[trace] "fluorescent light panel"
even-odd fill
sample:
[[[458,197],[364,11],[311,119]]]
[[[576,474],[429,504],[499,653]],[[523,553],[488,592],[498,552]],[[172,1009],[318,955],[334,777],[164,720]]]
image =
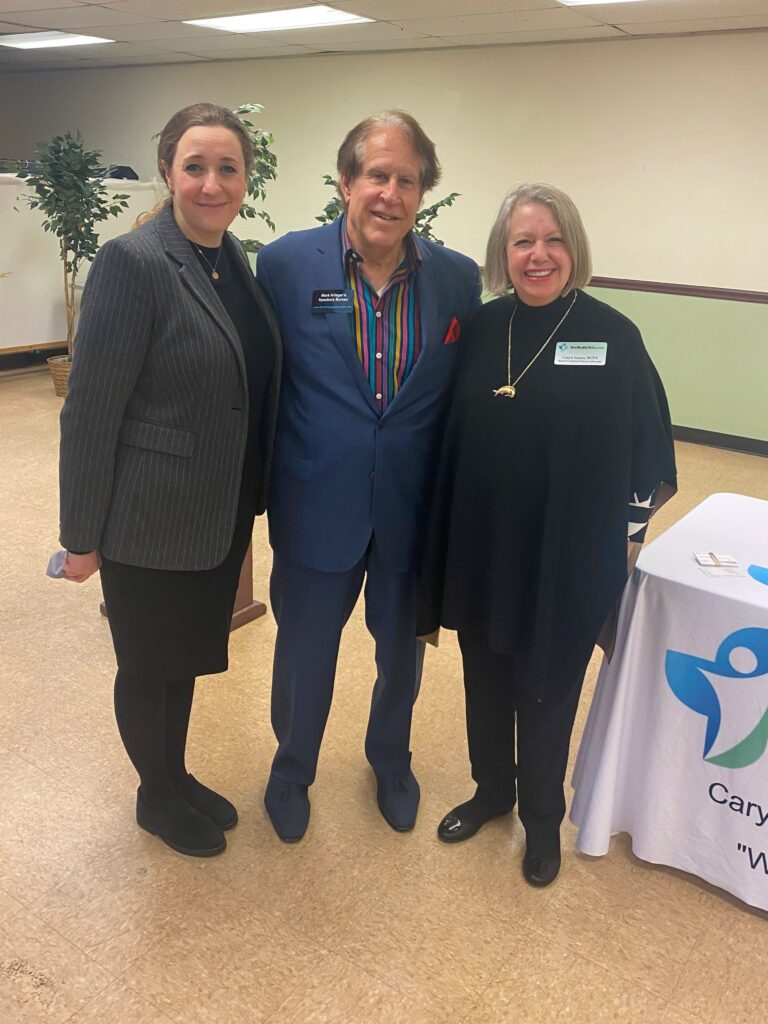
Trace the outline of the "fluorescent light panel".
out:
[[[216,18],[189,20],[183,23],[197,26],[236,33],[255,33],[363,23],[375,20],[322,5],[308,7]]]
[[[571,6],[589,5],[590,6],[611,5],[625,3],[646,2],[646,0],[558,0],[558,2],[564,5]]]
[[[0,36],[0,45],[20,49],[31,49],[86,45],[101,43],[114,42],[113,40],[90,36],[54,31],[17,34],[12,34]]]

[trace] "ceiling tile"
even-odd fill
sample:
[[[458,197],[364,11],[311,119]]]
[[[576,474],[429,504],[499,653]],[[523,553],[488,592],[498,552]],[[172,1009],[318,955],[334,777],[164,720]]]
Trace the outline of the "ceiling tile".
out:
[[[299,29],[282,32],[274,32],[249,34],[247,38],[265,41],[271,38],[284,44],[298,43],[304,45],[325,47],[337,43],[349,43],[380,40],[395,41],[421,37],[428,33],[417,31],[386,23],[369,23],[325,28]]]
[[[275,49],[283,45],[276,41],[266,41],[259,37],[210,31],[203,36],[192,38],[186,36],[179,38],[147,38],[142,44],[158,51],[199,53],[205,52],[249,50],[259,47],[265,49]]]
[[[21,31],[19,25],[14,23],[9,23],[4,21],[0,21],[0,33],[3,34],[7,33],[16,34]]]
[[[0,50],[0,64],[26,65],[28,63],[54,63],[61,59],[61,51],[54,52],[50,50],[45,50],[27,51],[2,47]],[[64,59],[70,59],[69,55]],[[71,59],[77,59],[73,57]]]
[[[49,9],[76,6],[77,0],[0,0],[0,14],[4,15],[10,12],[17,12],[21,9],[28,11]]]
[[[178,21],[150,21],[143,15],[141,22],[129,25],[110,26],[109,32],[110,38],[120,41],[127,41],[171,38],[175,39],[208,40],[219,37],[223,34],[216,30],[187,25]],[[83,26],[82,31],[86,31],[90,28],[95,31],[95,26]],[[228,33],[226,38],[231,38],[233,34]]]
[[[94,5],[78,5],[80,6],[49,10],[9,12],[3,15],[4,19],[38,28],[70,31],[87,25],[105,28],[112,24],[117,25],[152,21],[149,16],[124,12],[120,13]],[[17,6],[20,0],[16,0]]]
[[[768,13],[768,0],[649,0],[651,2],[591,5],[576,8],[597,20],[608,23],[625,25],[642,22],[654,22],[661,23],[671,21],[700,20],[710,18],[748,16]]]
[[[114,67],[151,66],[178,63],[203,63],[205,59],[193,55],[176,53],[158,53],[158,54],[133,57],[129,60],[118,57],[107,58],[102,60],[84,60],[80,62],[82,68]]]
[[[578,13],[577,9],[559,8],[551,10],[548,9],[518,13],[475,14],[440,18],[411,18],[399,20],[398,24],[417,32],[429,35],[450,36],[458,36],[465,33],[478,34],[493,34],[505,32],[530,31],[540,29],[578,27],[591,27],[596,23],[594,18],[590,18]],[[418,9],[414,4],[414,10]]]
[[[163,47],[142,43],[107,42],[100,44],[78,48],[77,57],[84,60],[100,60],[114,57],[126,60],[133,57],[156,55]]]
[[[70,49],[18,51],[0,47],[0,63],[5,71],[18,67],[126,66],[131,64],[210,60],[260,59],[275,56],[340,52],[345,53],[492,46],[637,36],[762,29],[768,27],[768,0],[647,0],[643,3],[597,4],[569,8],[554,0],[326,0],[332,7],[380,20],[368,24],[272,33],[236,34],[184,25],[181,19],[221,16],[307,5],[312,0],[100,0],[0,0],[0,33],[53,29],[71,30],[114,39],[115,43],[77,49],[77,56]]]
[[[543,29],[525,32],[472,35],[453,38],[447,37],[447,41],[452,45],[484,46],[495,45],[513,45],[529,43],[572,41],[622,37],[626,34],[614,26],[596,25],[590,28]]]
[[[249,48],[241,48],[234,50],[215,50],[209,51],[196,47],[190,52],[207,60],[236,60],[280,58],[288,56],[307,55],[307,49],[296,45],[271,47],[253,46]]]
[[[459,44],[458,39],[450,41],[434,36],[403,40],[396,44],[391,40],[372,40],[356,43],[336,43],[330,44],[325,47],[318,47],[315,52],[322,53],[347,52],[353,53],[358,52],[387,51],[396,53],[402,51],[420,49],[455,49]]]
[[[163,18],[184,20],[215,17],[280,9],[288,9],[294,7],[307,5],[308,0],[275,0],[275,2],[239,0],[113,0],[104,0],[104,5],[114,10],[127,11],[134,13],[157,16],[160,12]]]
[[[22,66],[15,66],[4,63],[0,63],[0,81],[2,81],[2,76],[12,72],[16,74],[34,73],[38,73],[46,71],[58,71],[71,70],[76,68],[79,62],[73,61],[64,62],[60,60],[57,62],[45,63],[37,59],[34,61],[28,61]]]
[[[323,0],[330,6],[350,12],[382,20],[398,20],[415,16],[426,18],[438,18],[466,14],[470,6],[474,15],[502,12],[524,12],[535,10],[562,8],[555,0]]]
[[[768,28],[768,12],[760,16],[730,17],[659,22],[646,22],[627,24],[620,26],[627,34],[638,35],[677,34],[742,30]]]

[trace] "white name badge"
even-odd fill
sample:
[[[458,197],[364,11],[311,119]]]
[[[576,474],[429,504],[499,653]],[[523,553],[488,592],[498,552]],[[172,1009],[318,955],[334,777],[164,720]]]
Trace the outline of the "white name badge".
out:
[[[606,362],[607,342],[601,341],[567,342],[562,341],[555,344],[554,365],[604,366]]]

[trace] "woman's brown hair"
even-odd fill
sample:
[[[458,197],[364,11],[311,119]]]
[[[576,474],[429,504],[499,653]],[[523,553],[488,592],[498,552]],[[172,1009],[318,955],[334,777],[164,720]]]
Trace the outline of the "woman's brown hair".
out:
[[[245,166],[246,178],[250,175],[255,156],[252,142],[247,130],[240,119],[229,108],[206,102],[201,102],[183,108],[172,115],[160,133],[157,150],[157,167],[162,180],[166,182],[166,176],[173,163],[178,142],[187,130],[194,127],[219,126],[232,131],[239,140]],[[133,227],[137,227],[153,218],[158,212],[170,202],[170,198],[165,198],[150,210],[139,215]]]

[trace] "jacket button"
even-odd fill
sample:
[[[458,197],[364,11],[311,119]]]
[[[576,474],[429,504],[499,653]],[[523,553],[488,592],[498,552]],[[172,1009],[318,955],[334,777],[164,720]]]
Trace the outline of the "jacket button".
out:
[[[373,471],[372,470],[369,474],[369,480],[373,481],[375,477],[375,472]]]

